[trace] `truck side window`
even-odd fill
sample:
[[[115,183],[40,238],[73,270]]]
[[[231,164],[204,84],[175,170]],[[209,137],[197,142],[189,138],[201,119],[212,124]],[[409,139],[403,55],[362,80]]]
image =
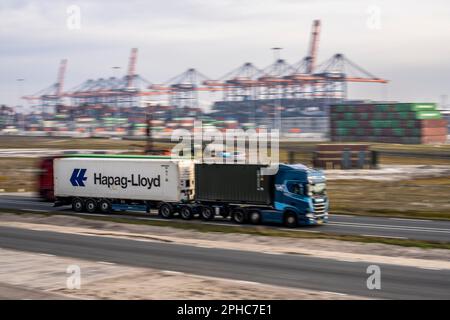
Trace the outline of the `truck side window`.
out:
[[[299,195],[303,195],[303,187],[300,183],[296,182],[288,182],[287,184],[287,188],[289,192],[295,194]]]

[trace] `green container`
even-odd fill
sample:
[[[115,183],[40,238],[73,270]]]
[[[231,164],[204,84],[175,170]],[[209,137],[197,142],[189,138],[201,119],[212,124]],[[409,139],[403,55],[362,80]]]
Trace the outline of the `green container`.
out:
[[[349,129],[347,128],[337,128],[336,130],[336,134],[339,135],[348,135],[349,131]]]
[[[403,136],[405,135],[405,131],[404,128],[393,128],[392,130],[394,135],[397,136]]]
[[[347,110],[347,106],[341,105],[336,106],[334,107],[337,112],[345,112]]]
[[[437,119],[442,119],[442,116],[440,112],[436,110],[435,111],[431,110],[429,111],[417,111],[415,117],[415,118],[420,120]]]
[[[340,121],[336,121],[336,126],[339,128],[353,128],[358,127],[358,121],[352,120],[338,120]]]
[[[369,118],[369,114],[367,113],[360,113],[359,116],[361,120],[368,120]]]
[[[378,112],[387,112],[391,110],[392,105],[390,104],[379,104],[375,105],[375,111]]]
[[[400,112],[417,111],[435,111],[436,109],[436,104],[434,103],[399,103],[395,105],[395,110]]]
[[[345,113],[344,115],[344,119],[347,120],[353,120],[355,119],[355,115],[352,113]]]
[[[374,120],[370,121],[370,123],[373,128],[387,128],[391,127],[391,124],[392,120]]]

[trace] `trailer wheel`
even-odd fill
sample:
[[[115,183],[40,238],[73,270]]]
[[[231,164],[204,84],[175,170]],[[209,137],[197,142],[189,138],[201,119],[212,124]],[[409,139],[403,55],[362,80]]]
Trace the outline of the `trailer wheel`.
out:
[[[297,226],[297,217],[295,213],[293,212],[286,212],[284,216],[284,223],[286,227],[293,228]]]
[[[234,222],[239,224],[243,224],[245,223],[247,219],[245,210],[243,209],[235,209],[232,214],[232,218]]]
[[[193,210],[188,206],[182,206],[180,210],[180,214],[182,219],[187,220],[188,220],[192,219],[193,215]]]
[[[158,210],[159,216],[160,214],[163,218],[168,219],[172,218],[173,214],[173,208],[170,204],[166,203],[164,203],[159,206]]]
[[[201,208],[201,217],[205,220],[210,220],[214,218],[215,213],[213,208],[209,206],[205,206]]]
[[[80,198],[74,198],[72,201],[72,207],[73,211],[78,212],[83,212],[85,208],[83,200]]]
[[[99,209],[101,213],[107,214],[111,213],[112,209],[112,205],[110,201],[105,199],[104,199],[100,201],[99,205]]]
[[[95,200],[93,199],[88,199],[85,203],[85,207],[87,212],[90,213],[95,213],[97,208],[97,204]]]
[[[258,210],[252,210],[249,215],[249,219],[251,223],[256,225],[261,223],[261,212]]]

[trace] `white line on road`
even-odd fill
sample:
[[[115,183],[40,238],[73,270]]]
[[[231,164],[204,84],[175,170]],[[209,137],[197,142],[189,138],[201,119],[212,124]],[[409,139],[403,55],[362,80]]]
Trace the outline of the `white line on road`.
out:
[[[231,281],[238,284],[249,285],[261,285],[261,283],[251,281],[239,280],[234,280],[230,279],[230,281]]]
[[[162,273],[170,275],[184,275],[184,273],[182,272],[167,270],[163,270]]]
[[[54,257],[56,256],[52,254],[40,253],[38,254],[41,256],[50,257]]]
[[[419,268],[427,270],[439,271],[443,270],[442,268],[434,267],[419,267]]]
[[[97,263],[107,265],[115,265],[115,263],[111,262],[101,261],[97,261]]]
[[[320,291],[321,293],[330,294],[342,296],[347,296],[347,294],[343,293],[336,292],[326,291]]]
[[[431,222],[431,220],[421,219],[416,219],[400,218],[388,218],[391,220],[406,221],[410,221],[425,222]]]
[[[362,236],[369,237],[379,237],[384,238],[401,239],[407,239],[409,238],[397,236],[390,236],[380,235],[366,234],[362,234]]]

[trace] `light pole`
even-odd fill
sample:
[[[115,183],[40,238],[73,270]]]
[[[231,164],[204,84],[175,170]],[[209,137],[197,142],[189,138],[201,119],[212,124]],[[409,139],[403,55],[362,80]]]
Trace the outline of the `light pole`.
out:
[[[17,78],[16,81],[18,85],[18,88],[19,102],[15,109],[18,111],[16,111],[17,115],[17,124],[19,128],[24,129],[25,125],[24,121],[24,111],[21,105],[21,101],[23,94],[23,82],[26,80],[23,78]]]

